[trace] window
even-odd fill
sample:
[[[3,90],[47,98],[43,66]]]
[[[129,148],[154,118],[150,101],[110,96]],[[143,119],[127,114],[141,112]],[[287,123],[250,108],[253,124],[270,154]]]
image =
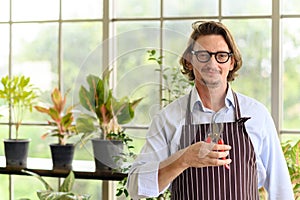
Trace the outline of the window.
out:
[[[155,49],[164,56],[162,67],[179,67],[178,58],[184,49],[191,30],[191,22],[198,20],[212,20],[221,21],[228,26],[234,35],[243,56],[243,67],[239,72],[239,76],[232,84],[233,88],[262,102],[271,112],[283,140],[300,139],[300,90],[299,45],[300,41],[296,33],[299,32],[300,2],[287,0],[247,0],[243,1],[223,0],[218,1],[188,0],[183,4],[178,0],[146,0],[142,1],[134,0],[110,0],[47,0],[43,1],[33,0],[28,1],[16,0],[0,0],[0,71],[2,75],[11,74],[24,74],[31,77],[31,79],[42,91],[42,99],[47,100],[53,87],[59,87],[64,91],[71,89],[72,98],[69,98],[69,104],[78,102],[78,89],[80,85],[85,83],[86,74],[101,74],[102,70],[107,67],[113,68],[114,90],[119,97],[129,94],[132,98],[145,97],[138,107],[135,119],[126,126],[128,133],[134,138],[137,153],[143,145],[147,127],[152,117],[161,107],[161,99],[164,94],[163,87],[165,83],[160,72],[156,71],[160,66],[154,62],[148,61],[147,50]],[[55,141],[49,138],[45,141],[40,140],[41,134],[45,131],[46,119],[44,115],[36,112],[27,115],[23,125],[20,130],[23,137],[28,137],[32,138],[29,156],[34,157],[50,157],[48,144]],[[12,122],[8,116],[9,112],[0,101],[0,114],[4,115],[0,120],[1,138],[6,138],[10,132],[14,131]],[[89,147],[76,150],[75,159],[83,159],[92,160]],[[92,188],[87,190],[97,195],[99,190],[97,184],[87,182],[83,187]],[[1,175],[0,178],[5,185],[18,183],[9,181],[6,175]],[[10,191],[17,198],[25,197],[21,190]],[[21,178],[15,175],[13,179],[31,182],[31,178]],[[28,198],[35,198],[34,190],[32,196],[27,195]],[[9,191],[4,191],[8,199]],[[3,149],[0,149],[0,155],[3,155]]]

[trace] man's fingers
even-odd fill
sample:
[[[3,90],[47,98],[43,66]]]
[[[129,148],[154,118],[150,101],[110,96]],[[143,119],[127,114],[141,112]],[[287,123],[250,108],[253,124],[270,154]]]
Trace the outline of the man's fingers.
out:
[[[228,165],[233,161],[230,159],[224,159],[226,160],[220,159],[211,158],[207,159],[206,157],[205,161],[201,161],[206,163],[206,166],[217,166]]]
[[[230,145],[222,144],[216,144],[214,145],[212,150],[217,151],[226,151],[231,150],[231,146]]]
[[[231,147],[230,145],[221,144],[223,145],[219,144],[209,143],[203,142],[199,142],[199,152],[198,154],[199,158],[203,158],[208,155],[211,151],[228,151],[232,148]],[[225,157],[227,156],[222,156]]]
[[[229,151],[221,152],[212,151],[210,152],[209,152],[208,156],[211,158],[219,158],[217,159],[227,157],[229,153]]]
[[[227,165],[231,163],[233,161],[231,159],[227,159],[223,160],[218,159],[214,161],[217,163],[214,165],[218,166],[223,165]]]

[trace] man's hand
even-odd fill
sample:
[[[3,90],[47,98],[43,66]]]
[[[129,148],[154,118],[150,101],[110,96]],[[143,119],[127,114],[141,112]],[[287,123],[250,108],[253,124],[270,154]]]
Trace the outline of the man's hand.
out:
[[[181,159],[186,168],[191,167],[198,167],[215,166],[219,166],[229,164],[231,163],[231,159],[223,159],[221,158],[227,157],[231,148],[231,146],[223,144],[205,143],[207,142],[200,141],[184,149],[180,159]]]

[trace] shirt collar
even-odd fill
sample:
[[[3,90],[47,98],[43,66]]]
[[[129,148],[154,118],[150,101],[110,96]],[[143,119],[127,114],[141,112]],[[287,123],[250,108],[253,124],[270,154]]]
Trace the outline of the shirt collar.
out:
[[[204,107],[199,95],[195,86],[192,89],[191,93],[190,108],[191,113],[193,110],[194,109],[199,109],[203,112],[207,111],[208,109]],[[235,107],[235,104],[233,95],[232,90],[230,85],[228,83],[228,88],[225,100],[225,105],[228,109],[231,106]]]

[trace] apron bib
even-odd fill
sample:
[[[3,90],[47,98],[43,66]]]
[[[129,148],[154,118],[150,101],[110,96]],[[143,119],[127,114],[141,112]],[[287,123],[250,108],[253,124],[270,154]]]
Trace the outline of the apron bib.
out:
[[[171,193],[171,199],[176,200],[258,200],[259,198],[257,178],[257,173],[255,153],[250,139],[246,131],[244,123],[250,118],[242,118],[240,115],[240,110],[236,94],[233,92],[235,104],[235,122],[224,122],[223,136],[224,144],[228,144],[232,147],[228,157],[232,159],[229,170],[223,166],[215,167],[211,167],[195,168],[191,167],[187,169],[172,182]],[[194,143],[205,140],[205,136],[209,128],[210,124],[192,124],[191,113],[189,112],[190,104],[190,96],[189,98],[186,116],[186,123],[182,128],[182,133],[180,141],[180,150]]]

